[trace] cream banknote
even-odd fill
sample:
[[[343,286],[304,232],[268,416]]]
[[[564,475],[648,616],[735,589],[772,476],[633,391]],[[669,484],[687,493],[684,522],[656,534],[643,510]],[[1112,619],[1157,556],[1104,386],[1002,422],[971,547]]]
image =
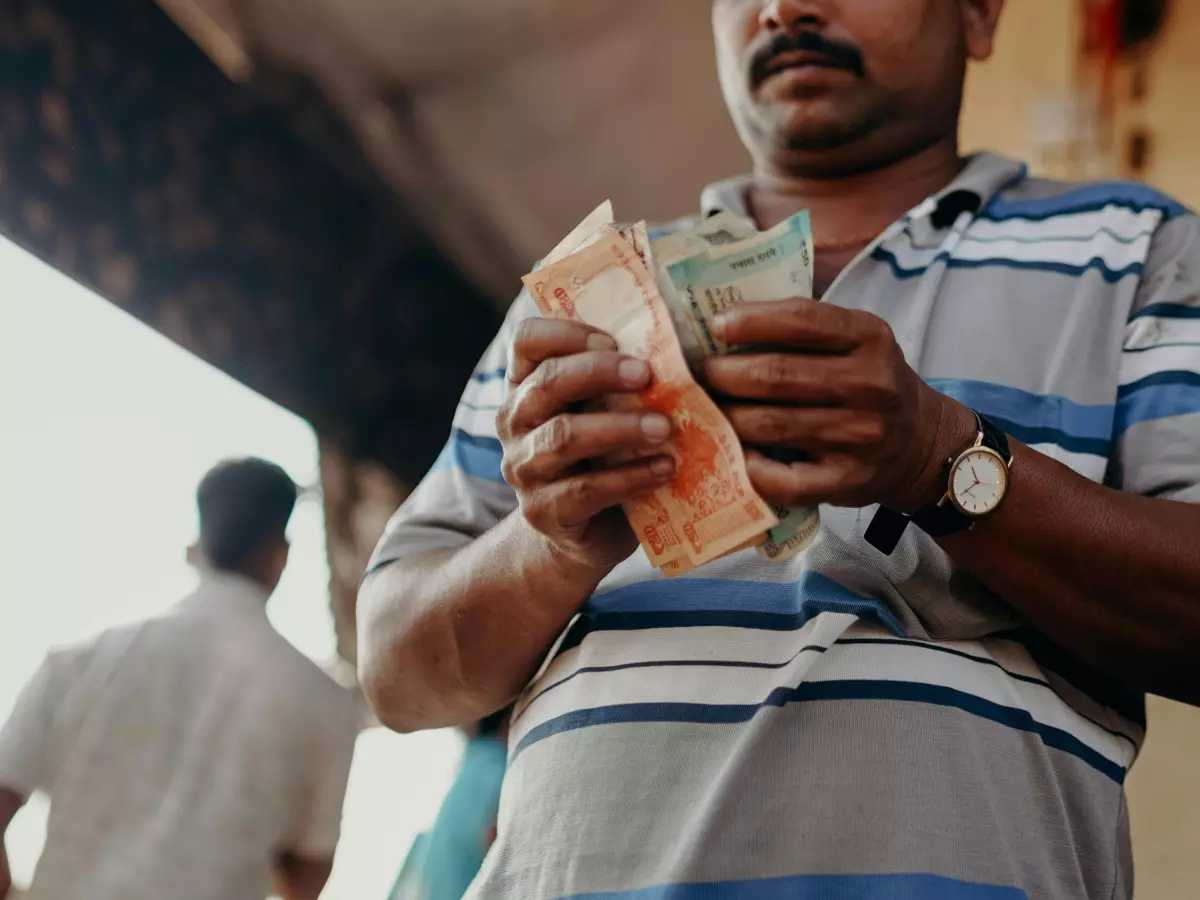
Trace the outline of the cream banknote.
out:
[[[721,212],[705,219],[695,227],[671,233],[654,239],[651,243],[657,263],[668,265],[710,250],[719,250],[724,247],[755,236],[759,233],[751,224],[741,217],[729,212]]]
[[[597,239],[606,229],[614,227],[614,215],[611,201],[606,200],[591,213],[552,250],[541,260],[541,267],[553,265]]]

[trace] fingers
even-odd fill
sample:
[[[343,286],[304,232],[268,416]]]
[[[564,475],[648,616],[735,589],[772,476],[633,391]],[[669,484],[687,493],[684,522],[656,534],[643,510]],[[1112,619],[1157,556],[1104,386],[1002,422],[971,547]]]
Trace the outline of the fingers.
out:
[[[817,461],[784,463],[774,461],[749,448],[745,453],[747,473],[754,487],[767,502],[790,508],[795,508],[830,503],[837,505],[847,487],[844,468],[835,461],[825,458]]]
[[[651,377],[650,368],[644,361],[622,356],[615,352],[598,352],[594,351],[546,359],[509,397],[500,414],[512,434],[519,434],[537,427],[565,409],[568,405],[608,394],[637,391],[648,387]]]
[[[741,303],[727,310],[713,322],[719,336],[730,345],[763,344],[782,344],[799,348],[832,352],[846,352],[885,332],[889,326],[873,314],[802,298],[771,302]]]
[[[671,423],[667,417],[657,413],[602,412],[555,416],[507,448],[502,465],[505,479],[515,488],[530,487],[552,480],[583,460],[601,458],[623,451],[632,451],[643,456],[664,444],[671,435]]]
[[[857,410],[823,407],[798,407],[751,405],[730,405],[723,410],[741,439],[747,444],[768,447],[786,447],[818,452],[833,449],[851,449],[860,451],[881,445],[887,436],[883,415]]]
[[[518,325],[509,347],[507,372],[509,381],[515,384],[523,383],[541,363],[548,359],[593,351],[616,351],[616,342],[603,332],[577,321],[554,319],[532,318],[522,322]]]
[[[704,362],[703,378],[708,387],[717,392],[735,398],[770,400],[809,405],[816,404],[837,405],[845,399],[855,383],[854,360],[850,357],[835,357],[796,353],[773,353],[737,355],[707,358]]]
[[[539,531],[550,533],[561,527],[572,527],[584,524],[603,511],[638,496],[648,493],[670,481],[675,471],[675,462],[670,456],[660,456],[615,468],[577,475],[546,486],[536,492],[522,506],[524,517]]]

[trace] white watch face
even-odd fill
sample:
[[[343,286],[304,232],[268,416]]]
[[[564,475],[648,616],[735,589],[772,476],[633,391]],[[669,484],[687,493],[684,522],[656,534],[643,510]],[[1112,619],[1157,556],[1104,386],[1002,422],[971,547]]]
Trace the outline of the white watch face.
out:
[[[951,476],[951,492],[954,503],[963,512],[971,516],[980,516],[988,514],[1000,504],[1007,490],[1008,471],[1001,457],[989,448],[979,447],[967,452],[956,463]]]

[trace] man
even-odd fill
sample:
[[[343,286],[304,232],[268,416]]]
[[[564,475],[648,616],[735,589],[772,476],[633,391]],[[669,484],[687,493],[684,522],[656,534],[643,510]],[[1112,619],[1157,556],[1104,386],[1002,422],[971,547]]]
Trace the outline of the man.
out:
[[[163,617],[105,633],[90,643],[51,653],[23,693],[0,737],[0,827],[6,827],[31,791],[46,790],[51,801],[45,848],[28,898],[52,900],[260,900],[271,892],[273,876],[284,898],[316,899],[329,876],[357,727],[354,701],[270,627],[265,607],[284,570],[289,551],[285,530],[296,500],[296,486],[281,468],[256,458],[221,463],[204,477],[197,492],[201,540],[190,556],[201,568],[200,588]]]
[[[620,356],[610,338],[576,324],[539,320],[524,297],[466,390],[447,452],[392,522],[361,593],[361,668],[367,691],[384,722],[403,730],[474,720],[519,693],[557,636],[579,614],[515,710],[497,842],[476,885],[474,897],[737,898],[1130,898],[1133,881],[1123,781],[1144,734],[1142,690],[1200,701],[1200,507],[1200,368],[1200,224],[1167,197],[1135,184],[1066,185],[1030,177],[1021,165],[990,154],[960,159],[955,138],[966,62],[988,57],[1003,0],[714,0],[713,15],[723,92],[754,163],[754,174],[706,190],[703,208],[738,211],[765,228],[804,207],[813,211],[818,298],[740,306],[723,320],[724,338],[750,352],[709,360],[703,376],[744,442],[753,483],[766,499],[789,506],[821,504],[822,531],[810,550],[783,566],[743,553],[666,582],[642,558],[616,504],[671,479],[673,459],[645,454],[666,439],[669,423],[655,416],[591,411],[579,401],[647,386],[646,366]],[[646,457],[622,468],[580,465],[628,448]],[[753,447],[803,450],[794,464],[775,463]],[[499,405],[494,431],[478,408]]]

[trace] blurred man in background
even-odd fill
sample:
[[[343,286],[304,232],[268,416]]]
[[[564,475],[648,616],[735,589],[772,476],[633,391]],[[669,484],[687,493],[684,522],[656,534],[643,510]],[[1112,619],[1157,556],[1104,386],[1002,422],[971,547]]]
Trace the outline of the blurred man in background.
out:
[[[360,592],[360,671],[381,720],[400,731],[473,721],[517,697],[498,837],[471,895],[477,898],[853,898],[857,900],[1130,900],[1132,860],[1123,784],[1144,735],[1143,690],[1200,702],[1200,260],[1200,219],[1169,198],[1137,183],[1072,185],[1031,177],[1022,164],[987,153],[961,157],[956,136],[967,62],[989,57],[1003,0],[712,0],[719,73],[730,111],[753,160],[753,172],[705,190],[702,212],[731,212],[764,229],[808,208],[815,233],[815,297],[736,305],[712,322],[716,335],[748,352],[706,358],[698,373],[746,446],[747,470],[759,494],[782,507],[821,507],[821,530],[806,552],[778,564],[745,550],[668,581],[643,556],[618,504],[673,482],[672,420],[629,403],[595,404],[595,398],[646,391],[652,372],[608,336],[574,321],[542,319],[524,294],[466,389],[447,451],[393,519]]]
[[[287,900],[316,900],[327,880],[340,831],[342,807],[357,730],[354,700],[274,630],[267,619],[266,605],[284,570],[289,552],[285,531],[297,498],[297,487],[280,467],[255,458],[221,463],[205,476],[197,491],[201,538],[188,557],[202,574],[199,588],[163,617],[106,632],[93,641],[51,653],[22,694],[0,737],[0,825],[5,829],[31,793],[42,789],[51,799],[45,847],[28,898],[40,900],[263,900],[275,886]],[[0,898],[8,891],[7,863],[0,852]]]

